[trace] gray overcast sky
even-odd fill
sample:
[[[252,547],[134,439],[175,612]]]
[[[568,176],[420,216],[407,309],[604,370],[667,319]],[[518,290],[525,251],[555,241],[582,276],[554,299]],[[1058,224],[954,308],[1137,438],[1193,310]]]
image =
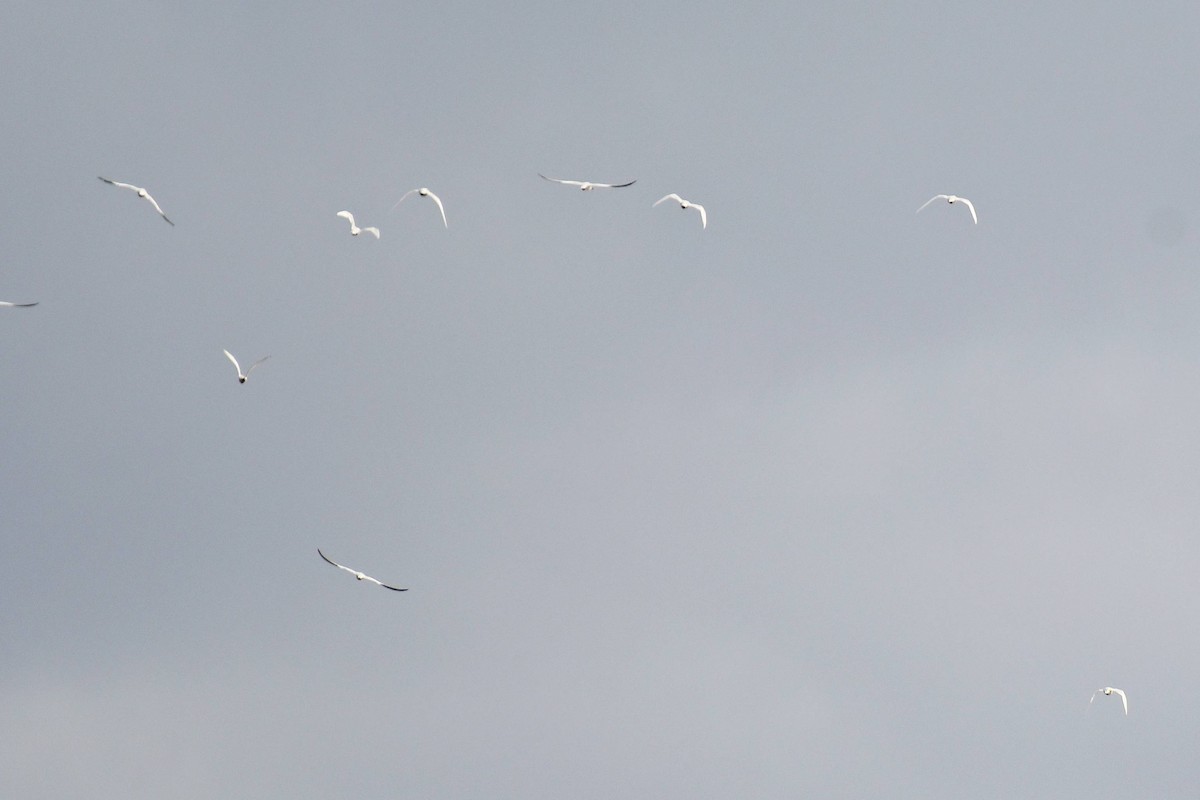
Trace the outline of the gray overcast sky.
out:
[[[360,4],[16,4],[0,28],[0,131],[5,148],[0,299],[41,305],[0,311],[0,525],[6,552],[0,589],[0,797],[321,799],[362,795],[455,798],[1194,798],[1197,718],[1200,418],[1198,224],[1200,6],[1179,4],[790,3],[749,8],[688,3]],[[318,559],[315,549],[411,591],[398,595],[356,582]],[[165,225],[145,202],[96,180],[98,174],[147,187],[178,226]],[[541,181],[536,173],[636,185],[588,194]],[[241,387],[220,350],[270,359]],[[671,205],[650,206],[669,191],[706,205],[710,226]],[[913,212],[935,192],[971,197],[981,218],[941,203]],[[340,209],[382,229],[382,240],[349,237]],[[444,199],[449,230],[426,199],[393,202],[420,185]],[[1128,719],[1114,698],[1087,699],[1105,684],[1129,691]]]

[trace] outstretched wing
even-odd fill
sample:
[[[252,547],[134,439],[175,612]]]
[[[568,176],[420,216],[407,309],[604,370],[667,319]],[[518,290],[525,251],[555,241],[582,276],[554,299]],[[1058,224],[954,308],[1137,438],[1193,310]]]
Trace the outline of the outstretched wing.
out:
[[[931,198],[919,208],[917,209],[917,213],[918,213],[930,204],[939,199],[948,199],[948,195],[938,194]]]
[[[111,185],[118,187],[136,191],[140,188],[130,184],[118,182],[98,175],[99,179]]]
[[[371,233],[378,239],[380,238],[380,230],[376,227],[366,227],[361,229],[362,232],[366,232]]]
[[[338,212],[336,216],[348,220],[351,226],[354,227],[355,223],[352,213],[346,210]]]
[[[323,552],[318,547],[318,552],[322,559],[323,559],[330,564],[338,568],[346,571],[357,576],[357,571],[336,562],[325,556]]]
[[[379,585],[386,589],[399,592],[408,591],[408,588],[400,588],[381,583]]]
[[[25,308],[32,307],[38,305],[38,302],[30,303],[24,303],[24,304],[0,301],[0,307],[12,307]]]
[[[270,354],[259,359],[252,364],[247,370],[245,374],[247,378],[255,368],[266,360],[270,358]]]
[[[1124,691],[1120,689],[1114,688],[1113,691],[1121,697],[1124,711],[1125,715],[1128,715],[1128,704],[1126,695]]]
[[[977,216],[976,211],[973,205],[969,200],[965,198],[959,197],[958,199],[962,202],[966,204],[970,211],[972,215],[975,224],[978,224],[978,220]]]
[[[418,191],[417,189],[412,189],[405,193],[389,211],[393,211],[409,196]]]
[[[443,218],[444,225],[448,230],[448,224],[442,202],[439,197],[432,192],[428,192],[429,197],[436,203]]]
[[[583,186],[584,182],[580,181],[559,179],[546,176],[540,173],[538,173],[540,177],[548,181],[554,182],[566,185],[579,186]]]
[[[153,197],[147,193],[145,196],[146,200],[151,203],[163,219],[174,226],[174,223],[167,217]]]
[[[654,207],[669,199],[673,199],[677,202],[683,203],[683,199],[678,195],[674,193],[671,193],[661,198],[651,206]]]
[[[239,375],[242,376],[242,372],[238,363],[235,357],[227,350],[222,350],[227,357],[233,364],[237,370]]]
[[[698,204],[692,203],[691,206],[699,211],[702,221],[702,229],[706,229],[706,212],[703,206]]]
[[[590,184],[594,187],[605,188],[622,188],[630,186],[636,183],[636,179],[629,182],[620,184],[614,184],[596,183]]]

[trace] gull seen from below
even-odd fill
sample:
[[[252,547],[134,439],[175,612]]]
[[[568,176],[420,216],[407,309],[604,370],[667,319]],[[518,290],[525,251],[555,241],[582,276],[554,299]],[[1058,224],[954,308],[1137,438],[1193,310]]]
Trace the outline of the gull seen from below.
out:
[[[372,233],[378,240],[380,237],[380,230],[376,227],[371,227],[359,228],[355,223],[354,217],[348,210],[339,211],[336,216],[343,218],[349,221],[350,225],[350,232],[352,236],[357,236],[363,232]]]
[[[237,370],[239,383],[243,384],[247,381],[250,374],[257,366],[269,358],[269,355],[257,360],[243,373],[237,360],[227,349],[223,351],[233,364]]]
[[[368,581],[390,590],[400,592],[409,590],[406,588],[399,588],[385,584],[378,580],[361,572],[337,563],[329,558],[318,548],[318,552],[322,559],[330,564],[355,576],[358,581]]]
[[[1125,715],[1128,716],[1128,706],[1126,694],[1123,690],[1113,687],[1104,687],[1106,688],[1096,690],[1091,697],[1090,703],[1094,703],[1096,696],[1101,693],[1106,696],[1110,696],[1114,694],[1119,695],[1122,701]]]
[[[26,308],[38,305],[38,302],[30,303],[17,303],[2,301],[0,301],[0,307],[19,308]]]
[[[175,225],[165,214],[152,196],[150,196],[146,189],[129,184],[115,181],[107,178],[98,176],[100,180],[117,187],[131,190],[136,193],[138,197],[142,198],[148,201],[162,217],[166,221],[173,226]]]
[[[945,199],[950,205],[959,202],[964,203],[969,209],[975,224],[978,224],[978,220],[974,206],[968,199],[954,195],[938,194],[933,197],[920,207],[917,211],[918,213],[933,202],[939,199]]]
[[[700,213],[702,224],[702,229],[706,229],[706,213],[704,207],[681,198],[678,194],[671,193],[656,201],[652,206],[653,208],[667,200],[671,199],[679,203],[681,209],[695,208]]]
[[[438,197],[427,188],[421,187],[422,188],[410,190],[404,194],[390,210],[395,210],[406,198],[415,193],[422,197],[429,197],[436,203],[442,216],[445,228],[449,228],[442,202]]]
[[[545,180],[571,186],[579,187],[583,191],[589,191],[598,188],[621,188],[629,186],[636,182],[636,179],[627,183],[617,184],[600,183],[552,178],[538,173]]]

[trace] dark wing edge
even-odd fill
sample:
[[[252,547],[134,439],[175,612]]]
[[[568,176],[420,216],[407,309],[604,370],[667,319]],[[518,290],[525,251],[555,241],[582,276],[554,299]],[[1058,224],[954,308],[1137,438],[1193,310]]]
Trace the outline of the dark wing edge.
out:
[[[380,583],[382,587],[393,591],[402,592],[409,590],[406,588],[400,588],[391,586],[386,584]]]
[[[636,179],[627,183],[620,184],[616,184],[612,185],[612,188],[621,188],[630,186],[636,183]]]
[[[324,554],[318,546],[318,552],[322,559],[334,566],[339,568],[343,565],[338,564],[338,563],[333,561],[326,556]]]

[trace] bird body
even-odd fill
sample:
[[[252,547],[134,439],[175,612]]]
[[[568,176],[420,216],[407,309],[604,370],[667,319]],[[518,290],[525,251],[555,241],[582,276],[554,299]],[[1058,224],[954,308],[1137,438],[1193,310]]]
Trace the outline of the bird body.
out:
[[[700,214],[702,222],[702,228],[706,229],[706,213],[704,207],[698,204],[693,203],[682,198],[677,194],[671,193],[656,201],[651,207],[655,207],[666,200],[671,199],[679,203],[681,209],[695,208]]]
[[[979,224],[975,208],[969,199],[953,195],[939,194],[933,197],[921,206],[917,211],[918,213],[930,204],[939,199],[945,199],[950,204],[960,202],[966,205],[970,211],[975,224]]]
[[[228,350],[223,350],[224,353],[233,364],[237,370],[239,383],[244,384],[255,367],[271,357],[269,355],[259,359],[253,363],[245,373],[243,373],[236,359]]]
[[[1110,696],[1116,694],[1121,698],[1125,715],[1128,716],[1128,704],[1126,695],[1123,690],[1113,687],[1104,687],[1106,688],[1096,690],[1091,697],[1090,703],[1093,703],[1098,694],[1102,694],[1106,696]]]
[[[116,181],[103,177],[99,177],[99,179],[111,185],[121,188],[128,189],[136,193],[137,196],[146,200],[152,205],[162,218],[173,226],[175,225],[165,214],[152,196],[150,196],[146,189],[129,184]]]
[[[597,188],[621,188],[629,186],[636,182],[636,179],[627,183],[615,184],[581,181],[552,178],[538,173],[545,180],[571,186],[575,186],[579,188],[583,191],[590,191]]]
[[[356,225],[354,218],[351,212],[345,210],[338,212],[336,216],[349,220],[350,228],[350,232],[352,236],[357,236],[363,232],[372,233],[378,240],[380,237],[380,230],[376,227],[367,227],[361,228]]]
[[[444,226],[448,228],[444,207],[440,198],[425,187],[420,187],[422,188],[409,190],[400,199],[392,208],[392,211],[401,204],[406,198],[415,193],[422,197],[428,197],[432,199],[438,207],[444,222]]]
[[[362,572],[340,564],[327,557],[318,547],[318,552],[322,559],[330,564],[355,576],[358,581],[366,581],[374,583],[384,588],[398,592],[407,591],[407,588],[400,588],[388,585]]]

